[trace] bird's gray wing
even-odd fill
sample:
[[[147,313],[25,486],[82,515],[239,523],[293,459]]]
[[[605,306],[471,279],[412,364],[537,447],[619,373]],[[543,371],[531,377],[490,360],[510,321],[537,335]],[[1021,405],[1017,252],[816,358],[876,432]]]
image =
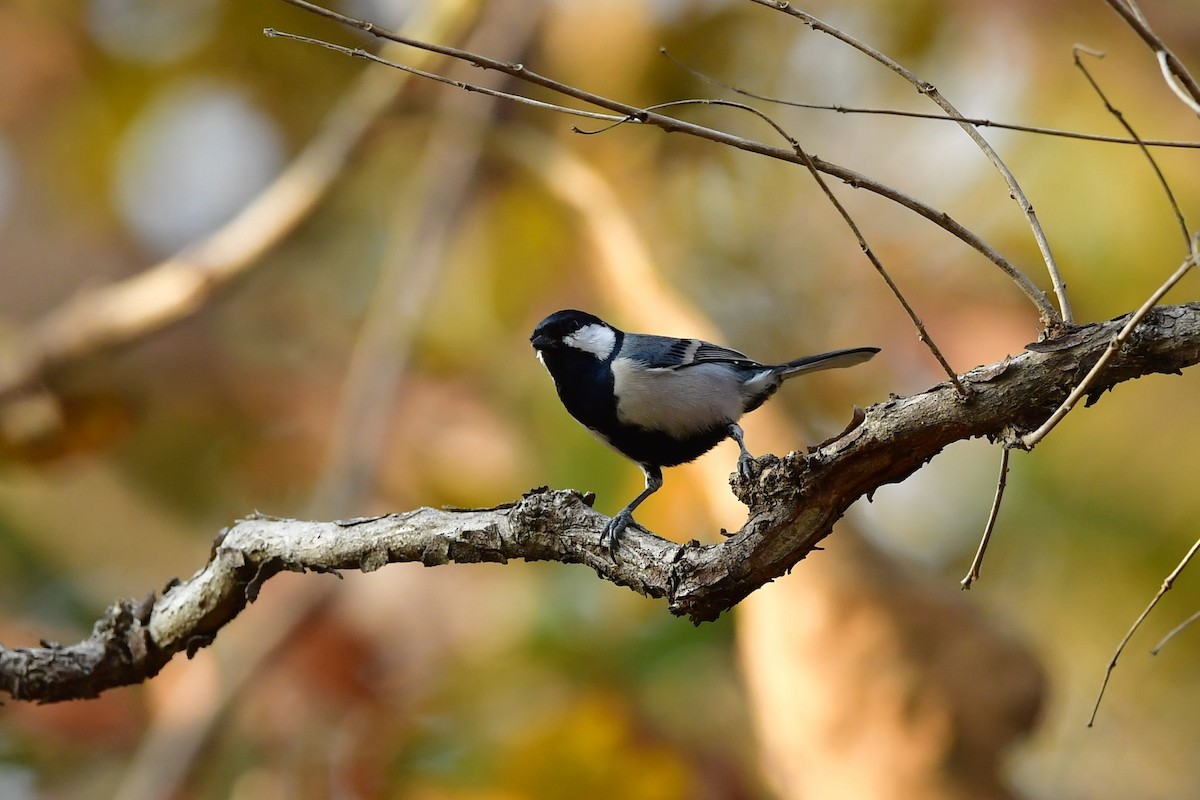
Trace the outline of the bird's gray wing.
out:
[[[699,339],[686,339],[638,334],[634,337],[627,336],[621,355],[638,360],[650,368],[667,369],[679,369],[705,363],[727,363],[750,369],[759,368],[763,366],[739,351]]]
[[[729,363],[748,368],[758,368],[764,366],[740,352],[723,346],[704,341],[692,340],[699,342],[691,363],[697,363],[716,362]]]

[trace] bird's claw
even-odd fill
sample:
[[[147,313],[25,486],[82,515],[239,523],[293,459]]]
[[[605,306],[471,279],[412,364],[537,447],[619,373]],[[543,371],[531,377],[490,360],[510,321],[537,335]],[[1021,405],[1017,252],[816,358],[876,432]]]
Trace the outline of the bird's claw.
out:
[[[600,545],[608,551],[609,555],[615,559],[615,552],[619,543],[620,536],[633,521],[631,512],[623,510],[610,519],[602,531],[600,538]]]
[[[737,472],[740,477],[745,480],[752,480],[755,478],[758,468],[756,459],[748,454],[743,454],[739,459],[737,463]]]

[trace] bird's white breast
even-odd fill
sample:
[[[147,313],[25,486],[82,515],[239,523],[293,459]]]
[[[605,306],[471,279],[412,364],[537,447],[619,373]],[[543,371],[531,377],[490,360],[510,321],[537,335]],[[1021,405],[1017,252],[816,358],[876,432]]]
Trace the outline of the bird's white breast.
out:
[[[736,374],[722,364],[700,364],[681,369],[658,368],[650,369],[630,359],[619,357],[613,361],[614,390],[617,397],[617,416],[621,422],[682,437],[738,420],[743,413],[741,382]]]

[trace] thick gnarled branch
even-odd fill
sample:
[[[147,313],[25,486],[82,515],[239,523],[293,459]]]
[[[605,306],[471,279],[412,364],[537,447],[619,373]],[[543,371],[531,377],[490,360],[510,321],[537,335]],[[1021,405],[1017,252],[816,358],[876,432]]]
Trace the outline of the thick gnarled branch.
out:
[[[675,543],[648,532],[628,529],[614,561],[597,543],[604,519],[578,492],[537,490],[508,506],[477,510],[423,509],[386,516],[329,522],[309,522],[257,516],[238,522],[219,536],[208,564],[189,579],[169,586],[161,598],[115,604],[97,624],[91,638],[72,646],[0,649],[0,687],[15,698],[46,702],[92,696],[106,689],[151,678],[175,653],[203,647],[254,598],[264,582],[279,571],[375,570],[391,562],[418,562],[430,567],[451,563],[504,562],[511,559],[586,564],[602,578],[652,597],[666,597],[671,612],[697,622],[712,620],[758,588],[792,568],[820,542],[854,501],[886,484],[904,480],[952,442],[975,437],[1010,437],[1037,426],[1056,408],[1106,349],[1126,318],[1072,329],[1066,336],[1031,346],[1026,352],[960,376],[971,393],[965,400],[946,382],[912,397],[894,398],[868,409],[861,423],[833,441],[804,453],[759,458],[757,479],[735,481],[734,490],[750,510],[743,529],[718,544]],[[1154,373],[1175,373],[1200,362],[1200,302],[1153,309],[1092,387],[1091,400],[1121,382]]]

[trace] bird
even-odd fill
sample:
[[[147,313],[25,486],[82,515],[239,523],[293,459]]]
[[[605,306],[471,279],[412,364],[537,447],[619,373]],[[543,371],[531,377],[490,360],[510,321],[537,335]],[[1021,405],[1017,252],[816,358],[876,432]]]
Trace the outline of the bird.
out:
[[[623,531],[633,522],[633,512],[663,485],[662,469],[692,461],[730,437],[740,448],[737,470],[743,477],[752,477],[754,458],[747,449],[738,419],[761,406],[789,378],[815,371],[853,366],[871,359],[881,348],[859,347],[836,350],[773,365],[758,363],[741,352],[703,340],[624,332],[589,312],[567,309],[552,313],[536,325],[529,341],[552,379],[559,398],[568,413],[603,442],[640,466],[645,478],[645,489],[607,522],[599,543],[613,554]]]

